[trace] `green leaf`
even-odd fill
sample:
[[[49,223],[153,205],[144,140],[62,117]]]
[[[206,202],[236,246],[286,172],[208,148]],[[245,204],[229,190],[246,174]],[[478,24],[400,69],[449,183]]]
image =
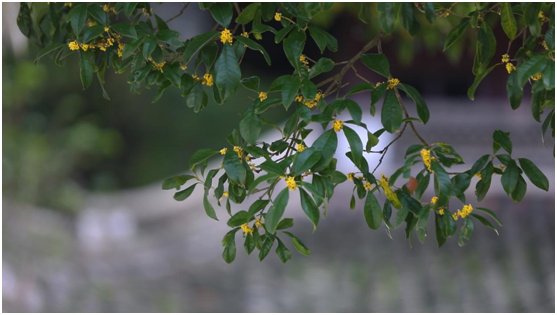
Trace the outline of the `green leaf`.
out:
[[[517,31],[517,23],[512,11],[511,4],[509,3],[501,3],[501,25],[505,33],[510,40],[512,40],[515,38]]]
[[[288,34],[295,26],[294,24],[291,24],[279,30],[275,35],[275,44],[279,44]]]
[[[510,133],[508,132],[504,132],[500,130],[495,130],[493,134],[493,152],[496,153],[501,147],[510,154],[512,154],[512,142],[510,139]]]
[[[247,24],[253,20],[256,12],[261,5],[260,3],[252,3],[244,8],[241,13],[240,13],[236,19],[236,22],[243,25]]]
[[[190,39],[186,42],[184,50],[183,57],[188,65],[192,57],[208,44],[214,41],[218,37],[219,33],[216,31],[209,31],[211,32],[204,33],[196,36]]]
[[[464,19],[450,31],[445,41],[443,51],[445,51],[455,44],[462,36],[469,25],[469,18],[464,18]]]
[[[438,163],[433,160],[431,164],[434,175],[435,185],[437,188],[436,194],[439,198],[438,203],[441,206],[447,205],[452,191],[452,184],[451,180],[445,169]]]
[[[87,17],[87,4],[76,4],[76,5],[72,7],[68,14],[68,16],[73,31],[76,35],[81,33],[81,31],[85,25]]]
[[[255,114],[254,110],[248,110],[239,124],[239,128],[241,136],[243,137],[248,144],[255,144],[258,139],[262,129],[262,122],[260,118]]]
[[[208,217],[218,221],[218,219],[215,210],[209,201],[207,193],[204,196],[203,201],[204,209]]]
[[[544,86],[547,90],[553,90],[555,87],[555,66],[554,62],[549,62],[545,69],[543,73],[542,81]]]
[[[520,85],[517,71],[513,71],[508,77],[506,85],[507,94],[509,99],[510,104],[512,109],[516,109],[520,106],[523,96],[523,85],[524,84]]]
[[[248,213],[252,216],[256,213],[263,209],[267,206],[270,201],[271,200],[266,200],[261,199],[257,200],[252,204],[248,210]]]
[[[283,43],[283,49],[287,58],[291,64],[296,70],[300,70],[300,64],[299,57],[303,52],[305,44],[306,38],[305,33],[301,31],[295,30],[290,33],[285,39]]]
[[[348,110],[351,115],[351,116],[354,121],[355,122],[359,124],[361,123],[362,115],[362,110],[359,104],[354,101],[349,99],[346,99],[341,101],[342,102],[344,107]]]
[[[206,161],[217,153],[218,151],[211,149],[202,149],[195,152],[190,159],[190,167],[192,170],[197,166],[202,163]]]
[[[95,71],[94,56],[92,52],[80,52],[80,77],[82,85],[84,89],[88,88],[92,83]]]
[[[424,100],[419,92],[413,87],[409,85],[405,84],[399,84],[400,88],[405,92],[405,94],[413,100],[417,107],[417,110],[418,116],[425,125],[428,121],[430,115],[429,110]]]
[[[236,213],[227,221],[227,225],[231,227],[237,227],[248,222],[251,217],[251,216],[247,211],[241,210]]]
[[[375,135],[369,132],[368,133],[368,140],[366,144],[366,151],[369,151],[375,146],[379,143],[379,138]]]
[[[229,149],[224,158],[223,166],[228,177],[231,181],[243,185],[246,179],[247,173],[241,159],[237,155],[236,153]]]
[[[250,76],[252,77],[243,78],[241,81],[242,85],[248,89],[254,91],[260,91],[259,85],[260,87],[260,81],[259,77],[255,76]]]
[[[477,210],[484,212],[491,218],[500,226],[502,227],[503,226],[501,222],[498,218],[495,212],[489,209],[481,207],[478,207]]]
[[[228,27],[232,19],[233,13],[233,7],[232,3],[224,2],[220,3],[216,3],[212,5],[209,9],[210,12],[214,20],[222,26],[224,27]]]
[[[259,255],[259,260],[261,261],[267,256],[271,249],[274,243],[275,238],[274,236],[266,235],[263,239]]]
[[[477,41],[479,57],[478,58],[480,69],[485,68],[491,61],[495,53],[496,45],[496,39],[492,29],[488,22],[484,21],[481,25],[478,34],[478,39]]]
[[[310,70],[309,73],[309,77],[310,79],[315,77],[320,74],[332,71],[334,67],[334,61],[328,58],[320,58]]]
[[[241,36],[237,36],[236,39],[241,43],[245,45],[249,48],[253,50],[258,51],[262,54],[266,62],[270,67],[271,64],[271,59],[269,55],[263,46],[262,46],[256,42],[248,38]]]
[[[472,233],[474,229],[473,221],[469,218],[466,218],[460,230],[459,234],[458,245],[462,247],[463,246],[470,240]]]
[[[514,202],[520,202],[524,197],[526,193],[527,189],[527,185],[524,179],[520,174],[517,179],[517,183],[515,188],[511,195],[511,197]]]
[[[292,228],[294,224],[294,220],[291,218],[285,218],[281,220],[277,226],[276,230],[282,230]]]
[[[188,198],[193,192],[197,183],[196,183],[185,189],[174,194],[174,199],[178,201],[182,201]]]
[[[484,168],[480,174],[481,176],[481,180],[477,182],[476,187],[476,191],[475,191],[478,201],[480,201],[484,198],[488,191],[490,187],[491,183],[491,179],[493,172],[493,166],[492,162],[488,162],[487,166]]]
[[[99,23],[101,27],[102,27],[107,24],[108,20],[108,18],[107,13],[103,11],[100,4],[96,3],[88,6],[88,14]]]
[[[526,174],[529,180],[536,186],[541,189],[548,191],[549,189],[549,182],[547,178],[535,164],[531,161],[525,158],[519,158],[518,160],[522,169]]]
[[[268,160],[259,165],[261,169],[267,172],[276,174],[277,175],[283,175],[285,171],[285,169],[282,165],[271,160]]]
[[[478,214],[476,214],[472,213],[472,216],[485,226],[493,230],[496,234],[497,235],[499,235],[499,233],[496,227],[489,221],[484,217]]]
[[[297,94],[300,87],[300,83],[298,79],[294,76],[291,76],[291,79],[284,82],[282,86],[281,96],[282,104],[284,105],[285,109],[288,109],[294,100]]]
[[[294,176],[298,175],[308,170],[313,167],[317,163],[318,163],[321,158],[321,153],[313,148],[309,148],[300,153],[296,154],[293,164],[292,168],[292,172]]]
[[[300,192],[301,204],[304,212],[311,222],[313,226],[313,230],[315,231],[320,217],[320,213],[318,208],[311,197],[310,196],[304,189],[300,188]]]
[[[241,72],[233,47],[229,45],[225,45],[223,48],[221,53],[215,64],[215,84],[217,87],[223,100],[233,95],[240,83],[241,76]]]
[[[476,73],[474,80],[472,84],[468,89],[467,91],[467,95],[470,100],[474,100],[476,91],[479,85],[487,75],[491,73],[495,67],[499,64],[495,64],[490,67],[486,69],[481,69],[480,72]]]
[[[388,2],[377,3],[377,12],[380,26],[383,31],[387,34],[393,32],[395,22],[397,18],[398,13],[395,7],[399,4]]]
[[[177,175],[179,176],[175,176],[165,179],[162,184],[162,188],[163,190],[167,190],[171,189],[178,188],[184,184],[189,180],[195,178],[194,176],[190,175]]]
[[[284,188],[277,196],[273,202],[273,204],[265,216],[265,227],[269,233],[274,234],[285,210],[287,203],[288,205],[289,193],[288,188]]]
[[[290,251],[277,237],[278,245],[276,249],[276,253],[277,255],[283,263],[286,263],[290,258],[291,260],[292,255]]]
[[[368,192],[367,195],[364,206],[364,214],[366,222],[371,229],[377,229],[380,227],[383,220],[383,214],[381,206],[372,192]]]
[[[514,161],[512,161],[512,162],[508,164],[503,173],[501,177],[501,183],[507,195],[511,196],[516,187],[518,182],[518,178],[520,175],[520,170],[516,165]]]
[[[21,4],[20,2],[20,7],[16,22],[20,31],[27,37],[30,37],[32,32],[32,25],[33,23],[31,17],[31,11],[28,4],[24,2],[22,2]]]
[[[521,89],[531,76],[539,72],[542,72],[550,61],[546,57],[542,55],[536,55],[519,65],[516,70],[516,73],[519,86]]]
[[[234,261],[236,255],[235,234],[238,229],[235,229],[227,233],[223,239],[222,243],[224,247],[222,255],[223,258],[226,263],[230,263]]]
[[[127,37],[133,39],[137,39],[138,37],[135,27],[128,22],[128,23],[122,23],[112,24],[111,27],[114,31],[120,34],[125,37]]]
[[[390,73],[390,66],[388,60],[385,55],[378,53],[371,53],[367,54],[363,54],[361,57],[361,60],[364,65],[375,72],[386,78],[390,78],[391,74]]]
[[[318,170],[328,165],[333,157],[337,147],[338,139],[336,133],[333,129],[330,129],[320,135],[318,139],[313,143],[312,148],[317,151],[321,153],[322,158],[314,168],[314,170]]]
[[[310,255],[310,251],[300,239],[291,233],[289,232],[283,232],[287,235],[291,237],[291,240],[296,250],[301,254],[305,256],[306,256]]]
[[[337,39],[333,36],[327,32],[320,28],[315,26],[309,26],[308,28],[311,36],[317,45],[323,55],[324,50],[328,47],[330,51],[335,52],[337,51]]]
[[[386,93],[381,114],[381,122],[386,130],[391,133],[393,133],[400,128],[402,123],[403,117],[403,112],[394,91],[388,90]]]
[[[357,167],[360,168],[362,167],[361,161],[363,157],[363,145],[361,140],[359,136],[355,131],[350,128],[344,125],[343,129],[342,129],[346,137],[350,147],[352,154],[352,156]]]

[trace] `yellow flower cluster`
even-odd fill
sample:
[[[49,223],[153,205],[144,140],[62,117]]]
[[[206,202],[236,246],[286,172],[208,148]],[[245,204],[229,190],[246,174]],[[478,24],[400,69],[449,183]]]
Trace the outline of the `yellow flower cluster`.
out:
[[[295,190],[297,188],[297,184],[294,177],[290,176],[289,176],[285,178],[286,186],[291,190]]]
[[[229,197],[229,192],[228,191],[224,191],[222,197],[227,198]]]
[[[245,31],[241,33],[241,37],[242,36],[246,38],[249,38],[249,33]]]
[[[268,93],[264,92],[265,91],[260,91],[258,95],[258,97],[260,101],[261,102],[265,101],[268,97]]]
[[[151,62],[154,69],[160,71],[162,74],[164,71],[163,69],[166,64],[166,61],[157,62],[155,61],[151,58],[147,59]]]
[[[222,44],[227,44],[232,45],[233,41],[233,37],[231,32],[227,28],[223,28],[225,29],[220,33],[220,40]]]
[[[205,73],[202,80],[202,85],[205,85],[210,87],[213,86],[213,76],[209,73]]]
[[[433,196],[431,199],[430,203],[434,205],[438,202],[438,198],[437,196]]]
[[[280,12],[276,12],[274,16],[274,20],[280,22],[282,18],[282,14]]]
[[[81,49],[80,48],[80,47],[79,43],[75,40],[68,43],[68,48],[73,51]]]
[[[441,209],[438,209],[437,213],[441,216],[443,216],[445,213],[445,209],[443,208],[439,208]]]
[[[367,191],[371,191],[373,187],[373,186],[370,182],[366,181],[364,181],[363,184],[364,189]]]
[[[539,72],[537,73],[536,73],[530,77],[531,80],[536,81],[540,80],[543,76],[544,75],[540,72]]]
[[[295,146],[296,151],[299,152],[303,152],[306,148],[303,143],[297,143]]]
[[[297,102],[302,103],[307,107],[311,109],[313,109],[319,102],[321,100],[324,98],[324,94],[320,91],[318,91],[315,96],[314,99],[305,99],[304,101],[304,97],[301,95],[296,96],[294,100]]]
[[[246,223],[245,223],[240,226],[240,227],[245,236],[249,234],[251,235],[253,233],[253,229]]]
[[[459,217],[463,219],[470,215],[473,211],[474,210],[471,204],[466,204],[468,205],[464,205],[462,209],[458,210],[454,213],[453,212],[452,216],[455,221],[458,220]]]
[[[395,88],[400,84],[400,80],[396,78],[391,78],[387,80],[387,84],[388,82],[387,89],[391,89],[391,90]]]
[[[243,153],[243,149],[239,146],[234,146],[233,149],[233,151],[237,154],[239,158],[242,158]]]
[[[501,62],[505,64],[506,72],[507,70],[508,74],[512,73],[516,68],[510,61],[510,56],[506,53],[501,56]]]
[[[434,159],[431,157],[431,153],[430,150],[426,149],[422,149],[420,152],[421,157],[424,164],[429,172],[432,172],[431,165],[431,161]]]
[[[353,181],[354,177],[354,173],[351,172],[347,174],[347,178],[348,180]]]
[[[309,61],[307,57],[303,54],[302,53],[299,57],[299,61],[306,66],[310,65],[309,64]]]
[[[545,15],[543,11],[539,11],[538,16],[539,21],[542,23],[543,23],[549,20]]]
[[[401,206],[400,200],[398,198],[396,194],[391,188],[385,175],[382,175],[380,179],[379,184],[383,190],[386,197],[393,205],[396,208],[400,208]]]
[[[219,151],[220,155],[226,155],[228,149],[225,147],[220,150]]]
[[[473,175],[478,178],[480,181],[482,178],[482,177],[480,173],[479,172]]]
[[[339,132],[343,127],[343,122],[344,121],[336,119],[338,120],[335,120],[333,124],[333,128],[335,132]]]
[[[256,218],[254,225],[256,228],[260,228],[263,227],[263,222],[261,218]]]

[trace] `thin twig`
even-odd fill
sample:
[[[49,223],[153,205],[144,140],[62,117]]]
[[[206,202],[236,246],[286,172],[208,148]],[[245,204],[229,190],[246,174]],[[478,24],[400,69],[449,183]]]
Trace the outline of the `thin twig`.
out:
[[[189,5],[191,3],[187,2],[189,3],[185,3],[182,8],[179,12],[179,13],[165,21],[167,23],[171,22],[172,21],[182,15]]]
[[[407,122],[409,123],[412,130],[415,135],[420,141],[420,142],[426,146],[429,146],[428,142],[421,136],[415,127],[414,123],[411,120]],[[405,118],[409,119],[411,117],[408,112],[402,101],[402,99],[399,92],[395,88],[395,94],[401,107],[403,110]]]
[[[372,174],[374,174],[377,169],[378,169],[392,144],[399,140],[404,133],[408,124],[408,122],[406,122],[401,130],[395,138],[384,147],[381,151],[381,156],[378,162],[378,163],[371,173]]]

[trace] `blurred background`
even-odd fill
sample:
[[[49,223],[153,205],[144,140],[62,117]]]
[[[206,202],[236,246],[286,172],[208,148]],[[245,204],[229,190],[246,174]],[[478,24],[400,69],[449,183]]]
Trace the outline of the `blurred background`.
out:
[[[494,129],[510,131],[514,145],[513,156],[531,158],[551,180],[549,193],[530,185],[525,199],[517,205],[504,195],[498,179],[481,205],[496,211],[504,224],[499,236],[477,224],[470,244],[459,248],[454,238],[438,249],[432,227],[425,243],[405,240],[403,228],[390,232],[369,230],[364,222],[361,203],[354,211],[347,208],[351,189],[348,184],[340,187],[316,233],[295,203],[287,209],[287,216],[297,218],[295,229],[312,251],[311,257],[295,256],[286,264],[281,264],[272,252],[264,262],[246,255],[237,239],[238,257],[230,266],[221,259],[221,240],[228,227],[206,217],[201,206],[201,196],[195,194],[185,202],[173,201],[171,192],[160,190],[162,179],[186,170],[189,156],[199,148],[221,148],[247,106],[240,97],[222,106],[212,104],[199,114],[192,113],[178,93],[170,89],[158,102],[152,104],[156,91],[129,92],[126,75],[111,75],[106,79],[111,101],[104,100],[98,86],[82,91],[76,59],[69,58],[61,68],[46,58],[34,64],[37,48],[28,43],[16,26],[18,3],[3,3],[2,66],[2,124],[3,218],[2,293],[4,312],[432,312],[555,312],[554,139],[548,134],[543,142],[539,124],[531,118],[528,98],[518,110],[511,110],[505,96],[506,70],[495,71],[479,88],[475,103],[466,99],[466,90],[472,81],[471,66],[473,47],[467,37],[445,55],[440,50],[451,24],[444,18],[423,29],[415,40],[401,29],[382,45],[398,78],[420,89],[429,104],[432,118],[428,126],[419,128],[427,140],[451,143],[468,163],[491,151],[491,134]],[[370,27],[357,21],[357,6],[336,3],[330,13],[319,16],[316,21],[339,39],[339,53],[327,53],[335,60],[346,60],[366,42]],[[213,27],[209,14],[190,4],[184,15],[170,23],[185,39]],[[279,46],[275,50],[269,49],[274,66],[268,69],[259,54],[248,52],[243,65],[244,74],[268,72],[267,81],[290,70]],[[417,141],[409,133],[389,151],[383,172],[388,173],[403,161],[404,149]],[[165,19],[174,15],[183,4],[169,3],[154,6],[155,12]],[[497,28],[498,54],[507,47],[503,32]],[[306,48],[308,57],[317,56],[317,49],[311,41]],[[273,48],[272,37],[264,35],[263,46]],[[358,70],[373,81],[378,80],[370,71]],[[356,99],[366,108],[367,98]]]

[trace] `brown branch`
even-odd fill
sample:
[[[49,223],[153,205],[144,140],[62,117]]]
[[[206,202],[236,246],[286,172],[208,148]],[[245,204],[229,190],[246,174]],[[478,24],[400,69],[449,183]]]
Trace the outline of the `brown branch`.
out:
[[[168,23],[181,16],[187,8],[188,7],[190,3],[188,2],[189,3],[185,3],[182,8],[179,12],[179,13],[165,21],[167,23]]]
[[[415,127],[413,121],[409,120],[408,122],[413,132],[420,142],[426,146],[429,146],[428,142],[421,136]],[[408,112],[402,101],[402,99],[399,92],[395,88],[395,94],[401,107],[403,110],[405,118],[407,119],[411,118],[411,117]]]

